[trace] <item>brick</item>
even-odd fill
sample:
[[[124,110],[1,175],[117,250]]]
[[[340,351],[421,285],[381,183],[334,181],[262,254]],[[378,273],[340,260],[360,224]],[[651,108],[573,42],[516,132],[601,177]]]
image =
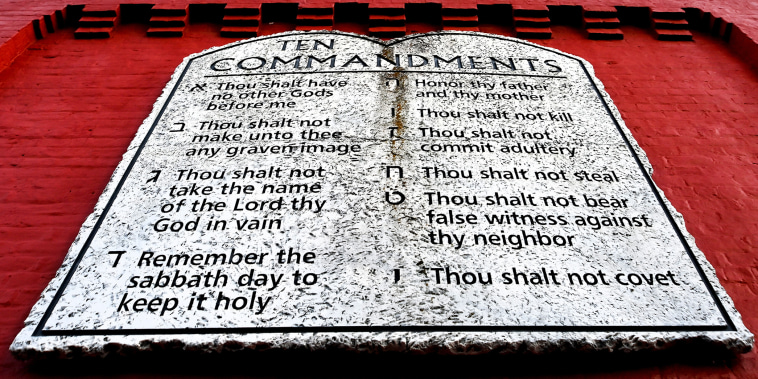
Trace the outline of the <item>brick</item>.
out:
[[[258,26],[225,26],[221,28],[220,34],[222,37],[243,38],[256,37],[258,34]]]
[[[402,36],[404,36],[406,32],[406,26],[377,26],[375,27],[370,27],[369,30],[370,35],[382,38],[392,38]]]
[[[513,13],[514,17],[536,17],[540,18],[549,16],[549,11],[547,7],[543,5],[542,6],[536,5],[529,5],[513,4]]]
[[[584,27],[588,29],[594,28],[599,29],[606,29],[617,28],[620,26],[620,22],[618,18],[613,17],[603,18],[590,18],[586,17],[583,19]]]
[[[99,17],[85,16],[79,19],[78,24],[81,27],[111,27],[115,26],[118,20],[117,17]]]
[[[514,25],[517,27],[545,28],[550,26],[550,19],[547,17],[524,17],[514,16]]]
[[[258,26],[260,21],[260,15],[225,15],[222,21],[222,25],[227,26]]]
[[[166,27],[160,26],[162,27],[149,28],[147,31],[147,35],[153,37],[182,37],[184,34],[185,26],[178,26]]]
[[[552,37],[552,32],[550,28],[544,27],[515,27],[517,37],[521,38],[534,39],[548,39]]]
[[[583,6],[583,13],[584,17],[597,18],[608,18],[617,16],[617,9],[612,6],[594,5],[589,6]]]
[[[655,29],[655,33],[658,39],[664,41],[692,41],[693,37],[691,33],[687,30],[681,30],[659,29]]]

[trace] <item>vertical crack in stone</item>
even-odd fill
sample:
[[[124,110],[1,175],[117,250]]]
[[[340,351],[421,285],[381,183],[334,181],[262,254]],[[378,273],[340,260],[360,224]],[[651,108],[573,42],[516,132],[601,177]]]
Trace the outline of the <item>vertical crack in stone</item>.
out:
[[[402,67],[394,67],[390,77],[396,81],[396,86],[394,91],[389,92],[391,98],[389,102],[394,110],[392,117],[392,122],[394,129],[395,138],[390,138],[390,152],[393,162],[395,162],[404,155],[403,152],[405,141],[404,137],[406,129],[407,103],[405,97],[406,93],[407,75]],[[384,58],[391,60],[394,54],[392,48],[385,46],[381,53]]]
[[[389,154],[394,165],[402,166],[401,161],[406,154],[404,150],[405,146],[405,137],[407,129],[406,121],[407,117],[407,105],[406,94],[407,74],[402,67],[397,66],[392,69],[391,74],[383,76],[384,84],[388,90],[382,92],[386,95],[383,103],[391,105],[391,121],[393,129],[389,139]],[[394,49],[388,45],[382,48],[381,54],[386,60],[394,61]],[[391,212],[398,222],[403,221],[404,216]],[[392,208],[397,211],[402,210],[402,207],[392,203]],[[399,184],[402,188],[406,186],[405,181],[401,179]],[[395,87],[389,87],[390,81],[394,81]]]
[[[407,81],[407,75],[402,68],[397,67],[393,69],[392,77],[397,80],[397,89],[394,94],[394,98],[392,104],[395,110],[392,122],[394,127],[397,128],[395,132],[399,140],[395,139],[391,140],[393,160],[402,155],[402,150],[404,146],[405,139],[404,137],[406,129],[405,121],[407,110],[407,103],[405,97],[406,92],[405,88]]]

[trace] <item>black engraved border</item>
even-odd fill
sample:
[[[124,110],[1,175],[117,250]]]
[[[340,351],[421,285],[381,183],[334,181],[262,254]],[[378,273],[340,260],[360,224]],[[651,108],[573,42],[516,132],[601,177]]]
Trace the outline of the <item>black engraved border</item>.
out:
[[[534,48],[542,49],[578,62],[584,71],[594,90],[613,122],[688,255],[700,277],[725,321],[726,325],[666,325],[659,326],[611,325],[576,326],[548,325],[520,326],[490,325],[486,326],[470,325],[439,326],[419,325],[395,326],[329,326],[307,327],[243,327],[233,328],[103,329],[44,330],[45,325],[70,281],[113,204],[136,162],[186,74],[192,62],[198,58],[249,43],[275,38],[281,38],[281,34],[243,41],[201,54],[189,60],[125,171],[82,247],[32,335],[37,337],[50,336],[140,335],[217,334],[231,334],[310,333],[447,332],[693,332],[716,331],[736,331],[736,327],[702,268],[647,171],[583,62],[575,57],[552,49],[516,40],[494,35],[476,34],[476,38],[488,38],[525,45]],[[412,39],[425,37],[431,35],[459,35],[472,36],[472,33],[440,32],[409,36],[392,40],[387,43],[363,36],[338,32],[310,32],[306,35],[339,35],[361,39],[385,46],[391,46]],[[264,75],[279,74],[306,74],[310,72],[267,73]],[[358,73],[363,71],[338,71],[342,73]],[[444,73],[444,71],[418,71],[420,73],[427,72]],[[499,74],[511,76],[540,76],[538,75],[519,75]],[[499,75],[490,73],[470,73],[485,75]],[[388,71],[364,71],[376,73]],[[466,72],[450,72],[458,75]],[[412,74],[417,71],[404,71]],[[327,73],[321,71],[313,73]]]

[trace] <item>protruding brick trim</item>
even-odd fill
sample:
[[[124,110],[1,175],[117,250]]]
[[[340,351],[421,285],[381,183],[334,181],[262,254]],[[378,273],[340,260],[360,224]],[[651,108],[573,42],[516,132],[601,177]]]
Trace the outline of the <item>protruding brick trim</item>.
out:
[[[728,42],[732,32],[733,24],[714,14],[695,8],[678,8],[607,6],[582,7],[581,24],[588,38],[595,40],[618,40],[624,38],[620,23],[652,28],[656,38],[665,41],[693,41],[690,29],[697,28],[708,31]],[[493,4],[483,6],[487,7],[498,6],[505,10],[503,15],[484,15],[480,21],[480,6],[456,5],[444,7],[436,3],[426,3],[439,6],[439,21],[433,21],[437,28],[449,30],[480,31],[480,22],[505,27],[512,26],[516,37],[532,39],[552,39],[551,25],[555,22],[554,17],[565,18],[560,6],[525,5]],[[221,37],[244,38],[259,36],[262,25],[262,8],[266,5],[291,5],[291,16],[297,30],[333,30],[335,22],[335,7],[298,6],[294,3],[241,3],[237,0],[232,3],[215,4],[220,8],[224,7],[223,16],[213,20],[221,23]],[[109,38],[121,20],[121,5],[105,6],[77,5],[68,7],[69,15],[59,11],[31,20],[30,26],[36,39],[40,39],[51,33],[70,16],[77,27],[74,34],[78,39]],[[364,4],[369,13],[362,18],[368,30],[367,34],[382,38],[393,38],[408,34],[408,5],[422,5],[417,3],[405,3],[405,7],[375,3],[377,5]],[[183,36],[189,21],[189,6],[154,6],[144,3],[140,8],[140,22],[149,22],[148,36],[178,37]],[[626,8],[635,10],[633,15],[624,17]],[[577,17],[572,13],[571,18],[573,26]],[[135,19],[132,8],[130,19]],[[574,9],[580,6],[567,6]]]
[[[332,30],[334,23],[334,8],[321,8],[299,7],[296,19],[296,30]]]
[[[733,31],[734,25],[718,15],[711,12],[705,12],[696,8],[687,8],[686,10],[688,23],[696,29],[709,33],[714,36],[718,37],[727,42],[730,42]]]
[[[689,26],[684,9],[671,9],[651,8],[650,13],[651,23],[655,34],[658,40],[667,41],[693,41],[692,35],[689,31]]]
[[[80,39],[95,39],[110,38],[116,25],[118,24],[120,17],[120,6],[116,4],[115,8],[87,5],[82,10],[82,16],[78,21],[78,26],[74,33],[75,38]]]
[[[369,35],[381,38],[392,38],[404,36],[406,33],[406,21],[405,10],[404,8],[376,7],[369,6]]]
[[[652,24],[655,29],[683,30],[689,30],[689,24],[686,19],[674,20],[662,19],[652,18]]]
[[[0,71],[5,69],[20,55],[33,43],[38,39],[39,39],[34,30],[33,22],[30,22],[22,28],[12,37],[0,46]]]
[[[260,5],[256,6],[250,5],[233,5],[227,4],[224,9],[224,13],[222,21],[222,27],[220,33],[221,37],[240,38],[248,38],[258,36],[261,19],[261,9]]]
[[[614,7],[584,7],[583,12],[582,23],[589,39],[596,40],[619,40],[623,39],[623,32],[619,29],[620,23],[618,16],[618,10]]]
[[[37,19],[32,21],[34,25],[35,33],[37,39],[41,39],[49,34],[54,32],[65,24],[65,20],[66,8],[56,11],[50,14],[44,15]]]
[[[738,27],[732,27],[728,41],[729,45],[741,58],[752,66],[754,70],[758,71],[758,41],[753,40]]]
[[[443,7],[441,13],[443,30],[479,31],[478,9],[475,7],[461,7],[447,8]]]
[[[182,37],[188,22],[188,4],[183,8],[167,6],[154,6],[151,10],[151,16],[149,22],[149,28],[147,31],[147,36],[160,37]]]
[[[513,11],[514,29],[517,37],[529,39],[548,39],[552,38],[552,31],[550,27],[549,11],[547,6],[521,6],[513,5]]]

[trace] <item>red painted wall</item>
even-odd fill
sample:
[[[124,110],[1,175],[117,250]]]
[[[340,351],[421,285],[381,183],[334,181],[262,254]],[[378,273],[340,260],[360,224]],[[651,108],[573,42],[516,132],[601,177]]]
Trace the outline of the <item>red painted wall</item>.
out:
[[[0,377],[38,377],[68,375],[166,376],[178,370],[181,377],[214,373],[219,367],[200,367],[189,362],[184,367],[162,367],[158,361],[145,366],[93,363],[48,368],[16,361],[7,349],[43,288],[54,275],[85,217],[89,214],[129,142],[183,56],[234,40],[220,37],[218,23],[191,23],[182,38],[147,38],[145,23],[117,25],[110,39],[74,40],[74,29],[60,27],[40,40],[28,39],[28,30],[20,29],[14,43],[27,39],[31,45],[15,58],[2,58],[8,67],[0,73],[0,245]],[[649,28],[622,25],[623,41],[592,41],[577,27],[552,25],[553,38],[535,42],[576,54],[590,61],[655,169],[654,179],[679,211],[745,320],[746,327],[758,333],[758,151],[758,77],[750,62],[758,53],[749,36],[733,35],[732,44],[704,33],[694,32],[694,42],[659,42]],[[295,358],[274,358],[264,363],[255,359],[220,370],[228,375],[317,376],[449,376],[570,375],[578,377],[730,377],[745,378],[758,377],[758,353],[752,352],[733,359],[695,360],[680,356],[611,358],[607,361],[562,358],[520,359],[399,357],[342,357],[328,354]],[[512,28],[490,26],[482,30],[513,35]],[[266,32],[293,27],[288,24],[273,24]],[[345,25],[346,29],[365,32],[365,25]],[[439,26],[419,24],[413,27],[434,29]]]

